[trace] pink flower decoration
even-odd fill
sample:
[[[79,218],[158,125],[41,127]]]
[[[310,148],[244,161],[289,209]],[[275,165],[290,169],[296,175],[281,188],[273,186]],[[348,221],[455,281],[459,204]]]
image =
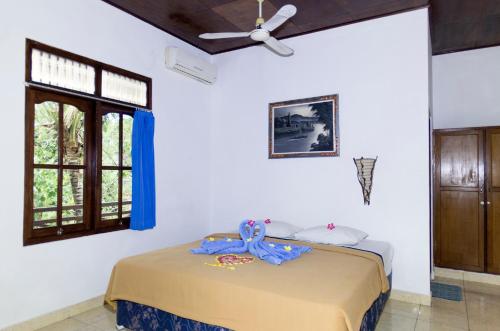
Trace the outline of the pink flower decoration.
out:
[[[330,230],[336,229],[335,228],[335,227],[334,223],[330,223],[327,225],[327,229]]]
[[[255,223],[255,221],[251,220],[250,220],[246,223],[251,227],[253,227]]]
[[[265,220],[264,223],[266,224],[270,224],[271,222],[271,221],[269,218]]]

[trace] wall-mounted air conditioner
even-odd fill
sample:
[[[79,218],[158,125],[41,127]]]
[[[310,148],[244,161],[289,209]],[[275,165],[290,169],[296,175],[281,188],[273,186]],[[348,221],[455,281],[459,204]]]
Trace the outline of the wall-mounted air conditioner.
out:
[[[166,64],[167,68],[207,84],[214,84],[217,78],[217,70],[216,66],[179,48],[175,47],[166,47]]]

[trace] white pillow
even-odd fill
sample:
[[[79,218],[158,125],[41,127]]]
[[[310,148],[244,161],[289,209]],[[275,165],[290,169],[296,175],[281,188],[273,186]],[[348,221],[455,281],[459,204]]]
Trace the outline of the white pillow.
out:
[[[298,227],[289,223],[285,222],[270,220],[265,220],[265,226],[266,236],[287,239],[293,238],[293,235],[297,232],[303,230],[303,228]]]
[[[318,243],[326,244],[343,245],[356,245],[360,241],[364,239],[369,235],[364,232],[350,227],[344,226],[336,226],[335,225],[333,229],[329,229],[328,225],[323,225],[310,228],[300,231],[294,234],[294,239],[311,242]]]

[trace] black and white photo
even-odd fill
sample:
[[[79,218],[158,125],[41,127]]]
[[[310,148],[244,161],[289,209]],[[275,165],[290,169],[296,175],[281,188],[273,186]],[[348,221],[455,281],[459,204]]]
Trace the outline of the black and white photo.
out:
[[[324,96],[283,102],[273,103],[269,105],[269,158],[311,157],[316,156],[339,156],[339,150],[338,105],[338,95]]]

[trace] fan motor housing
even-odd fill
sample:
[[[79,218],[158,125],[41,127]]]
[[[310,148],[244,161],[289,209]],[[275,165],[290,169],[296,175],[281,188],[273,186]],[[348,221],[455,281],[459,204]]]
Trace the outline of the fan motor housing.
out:
[[[263,41],[267,40],[270,36],[270,35],[269,31],[262,29],[257,29],[253,31],[252,32],[250,36],[254,41]]]

